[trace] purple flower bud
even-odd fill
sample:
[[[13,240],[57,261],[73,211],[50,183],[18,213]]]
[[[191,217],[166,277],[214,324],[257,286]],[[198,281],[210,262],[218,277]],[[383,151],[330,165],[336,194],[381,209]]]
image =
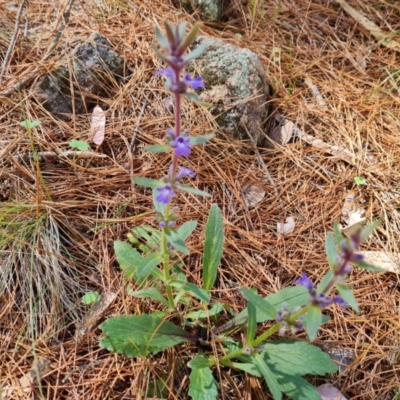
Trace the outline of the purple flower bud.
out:
[[[332,302],[335,303],[344,308],[347,307],[347,303],[346,302],[342,297],[338,296],[334,298],[333,297]]]
[[[175,133],[173,129],[169,128],[166,131],[166,133],[165,138],[168,143],[175,139]]]
[[[295,282],[299,285],[301,285],[305,287],[310,291],[314,290],[314,286],[312,282],[308,277],[306,273],[302,273],[301,278],[300,278]]]
[[[191,178],[194,178],[196,175],[196,173],[187,168],[183,167],[180,167],[178,172],[176,176],[176,180],[178,181],[182,179],[182,178],[187,176]]]
[[[171,228],[173,228],[175,225],[175,221],[168,221],[167,226]]]
[[[364,260],[364,255],[360,254],[353,254],[350,261],[353,262],[359,262]]]
[[[196,77],[192,78],[190,74],[185,74],[183,81],[186,85],[190,85],[191,86],[195,89],[203,88],[205,86],[204,83],[203,78],[199,76],[200,77]]]
[[[164,228],[166,226],[166,222],[164,221],[160,221],[159,223],[159,227],[162,228]]]
[[[186,137],[181,137],[181,136],[176,139],[170,142],[170,144],[175,150],[174,152],[176,156],[189,156],[191,152],[190,147],[191,149],[192,145],[190,138]]]
[[[167,68],[162,70],[156,71],[156,75],[160,75],[164,76],[169,79],[172,81],[170,82],[174,82],[175,78],[175,74],[172,68]]]
[[[167,204],[171,203],[170,202],[170,197],[172,197],[176,196],[175,192],[172,189],[171,183],[156,189],[160,194],[157,196],[156,197],[156,201],[160,203]]]

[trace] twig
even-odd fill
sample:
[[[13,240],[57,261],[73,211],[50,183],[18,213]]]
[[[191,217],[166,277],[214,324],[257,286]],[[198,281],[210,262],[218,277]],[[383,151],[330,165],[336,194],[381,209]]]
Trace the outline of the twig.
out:
[[[25,6],[26,0],[22,0],[20,7],[19,7],[16,19],[14,31],[12,38],[11,38],[9,46],[7,52],[3,61],[0,73],[0,85],[3,80],[5,70],[9,62],[13,49],[14,49],[19,30],[20,26],[20,21],[22,14],[24,6]]]
[[[37,65],[42,65],[42,63],[48,60],[55,48],[61,36],[62,32],[65,28],[68,23],[72,6],[75,0],[69,0],[63,15],[63,19],[64,23],[61,24],[54,37],[50,45],[48,50],[41,60]],[[1,95],[6,97],[10,96],[13,92],[18,91],[22,88],[39,74],[38,67],[36,70],[25,78],[21,80],[18,84],[14,85],[12,88],[1,93]]]
[[[71,158],[92,159],[107,158],[107,155],[103,154],[96,153],[91,151],[80,151],[70,150],[59,153],[49,151],[39,152],[34,155],[31,153],[20,155],[17,158],[25,160],[25,161],[36,157],[38,158],[38,161],[52,160],[58,158]]]

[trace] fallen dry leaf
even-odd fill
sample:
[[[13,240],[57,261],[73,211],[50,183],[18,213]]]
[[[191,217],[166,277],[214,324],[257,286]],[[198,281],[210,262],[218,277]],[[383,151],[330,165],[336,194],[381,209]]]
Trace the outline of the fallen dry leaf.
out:
[[[321,396],[322,400],[347,400],[347,398],[341,394],[341,392],[336,388],[329,383],[328,383],[321,385],[316,388],[318,392]]]
[[[245,203],[248,208],[256,206],[256,205],[262,201],[265,196],[266,192],[266,191],[256,186],[248,184],[244,184],[243,186],[242,184],[243,198]]]
[[[360,253],[365,256],[365,261],[369,264],[373,265],[385,271],[400,274],[400,253],[387,253],[383,251],[364,251]]]
[[[287,144],[290,140],[296,133],[297,128],[295,124],[291,121],[286,119],[279,115],[275,115],[275,119],[279,124],[270,132],[269,136],[272,140],[280,145]]]
[[[99,146],[103,143],[105,136],[105,128],[106,120],[105,113],[100,106],[96,106],[93,111],[92,115],[90,131],[90,135],[92,142],[98,146]]]
[[[277,233],[284,235],[288,234],[293,232],[295,225],[295,221],[293,217],[290,216],[286,218],[286,223],[283,224],[279,222],[277,224]]]
[[[359,207],[355,203],[355,193],[351,191],[346,194],[345,202],[342,211],[342,219],[346,226],[339,225],[340,229],[342,233],[349,237],[361,228],[363,223],[367,218],[363,217],[365,210]]]
[[[366,29],[382,44],[388,48],[396,51],[400,52],[400,43],[394,40],[390,40],[391,34],[387,34],[380,29],[375,23],[371,21],[351,6],[344,0],[336,0],[347,13],[358,22]]]

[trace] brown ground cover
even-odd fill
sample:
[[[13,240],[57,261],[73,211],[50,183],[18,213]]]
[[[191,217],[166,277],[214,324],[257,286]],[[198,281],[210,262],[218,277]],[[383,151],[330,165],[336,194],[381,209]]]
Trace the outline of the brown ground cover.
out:
[[[0,383],[3,399],[129,399],[152,398],[148,391],[160,377],[165,380],[170,399],[188,399],[186,359],[195,349],[172,350],[148,360],[126,359],[99,348],[99,325],[107,316],[154,310],[155,304],[129,296],[112,248],[114,239],[124,239],[132,227],[153,221],[150,192],[134,186],[130,176],[163,177],[169,162],[168,156],[145,153],[143,147],[161,140],[172,119],[163,102],[167,96],[155,71],[164,67],[149,45],[154,41],[153,24],[162,25],[163,20],[196,22],[199,16],[189,15],[168,0],[125,1],[97,0],[74,2],[67,25],[52,52],[51,44],[63,20],[67,1],[30,1],[26,5],[15,45],[0,81],[0,237],[2,280],[0,284]],[[334,222],[340,219],[346,193],[353,189],[369,220],[381,218],[383,223],[363,249],[399,253],[400,69],[398,52],[379,43],[334,1],[280,0],[265,1],[265,15],[261,11],[261,1],[254,15],[247,4],[234,0],[226,22],[202,25],[202,34],[218,37],[236,45],[249,48],[258,55],[274,89],[273,107],[307,133],[351,152],[354,159],[345,161],[299,140],[273,150],[258,149],[278,190],[279,198],[253,153],[241,151],[246,144],[221,136],[203,148],[197,148],[184,164],[198,173],[194,185],[212,190],[212,200],[187,195],[178,197],[181,220],[199,219],[199,227],[189,241],[191,252],[186,271],[193,282],[199,282],[203,229],[211,201],[220,204],[225,220],[226,246],[215,295],[239,312],[245,306],[239,287],[256,287],[263,296],[293,284],[303,270],[317,282],[328,269],[323,243]],[[350,399],[396,399],[399,394],[400,310],[399,278],[393,273],[377,275],[356,269],[351,275],[351,282],[362,313],[336,308],[328,312],[332,320],[323,327],[315,343],[320,346],[337,346],[354,351],[354,358],[344,374],[313,381],[316,385],[329,380]],[[71,139],[89,140],[90,114],[76,116],[69,122],[55,118],[36,102],[31,84],[38,76],[56,68],[78,39],[84,39],[97,30],[107,37],[124,60],[127,78],[98,100],[107,111],[106,139],[97,152],[108,156],[103,159],[36,160],[29,157],[33,150],[59,152],[68,150]],[[223,369],[217,371],[224,399],[270,399],[257,379]],[[396,2],[351,0],[351,4],[388,34],[400,30],[400,5]],[[182,120],[195,136],[215,132],[219,129],[208,111],[185,102]],[[17,2],[0,0],[0,60],[5,58],[15,26]],[[117,294],[106,308],[90,317],[79,299],[88,291]],[[242,197],[242,184],[248,182],[261,182],[267,196],[255,207],[247,210]],[[276,224],[290,215],[297,221],[293,232],[284,236],[276,234]],[[326,106],[319,105],[306,83],[307,77],[318,87]],[[41,125],[28,132],[19,125],[25,119],[41,121]],[[30,75],[34,79],[17,91],[11,90]],[[353,186],[356,175],[365,178],[367,186]]]

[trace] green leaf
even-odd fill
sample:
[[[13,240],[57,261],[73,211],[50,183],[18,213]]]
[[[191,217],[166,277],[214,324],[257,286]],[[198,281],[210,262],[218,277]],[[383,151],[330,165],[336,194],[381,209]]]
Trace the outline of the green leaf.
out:
[[[353,310],[358,314],[359,312],[359,308],[356,300],[352,291],[344,284],[336,284],[336,288],[340,295]]]
[[[206,46],[208,45],[203,43],[198,46],[191,52],[184,57],[185,62],[189,62],[195,59],[205,52],[208,46]]]
[[[325,244],[325,249],[327,256],[328,262],[332,271],[335,271],[338,267],[338,253],[334,239],[332,232],[327,234]]]
[[[328,270],[327,272],[322,279],[317,287],[317,293],[322,293],[333,278],[333,274],[332,270]]]
[[[154,27],[157,40],[160,45],[164,50],[169,51],[169,45],[167,40],[162,33],[158,26],[156,26]]]
[[[189,385],[189,394],[193,400],[216,400],[218,395],[217,386],[211,370],[209,367],[207,368],[193,369],[189,377],[190,382]]]
[[[192,136],[191,135],[190,140],[193,145],[197,145],[200,144],[205,143],[210,140],[216,135],[213,134],[208,134],[210,135],[199,136],[195,136],[197,137]]]
[[[144,279],[140,280],[137,274],[137,269],[141,262],[143,258],[139,252],[135,249],[128,243],[123,241],[114,241],[114,249],[116,256],[117,260],[127,279],[133,279],[139,284],[144,282]],[[160,270],[154,269],[151,273],[151,275],[159,279],[163,280],[163,275]]]
[[[256,353],[252,357],[254,363],[258,368],[261,374],[264,378],[271,393],[274,399],[275,400],[282,400],[282,393],[277,380],[275,376],[264,360],[260,354]]]
[[[175,36],[173,30],[173,25],[168,22],[169,21],[164,21],[164,25],[166,33],[166,36],[169,43],[175,43]]]
[[[306,329],[309,340],[312,341],[316,338],[317,333],[319,329],[322,324],[322,312],[320,308],[316,305],[311,305],[308,310],[306,316],[305,314],[304,323],[305,329]]]
[[[187,98],[191,101],[198,104],[203,107],[207,108],[211,107],[212,104],[204,102],[201,101],[199,97],[195,93],[191,92],[189,92],[182,95]]]
[[[207,303],[210,301],[210,297],[208,293],[204,290],[196,285],[188,282],[177,280],[170,280],[170,285],[177,288],[178,290],[182,290]]]
[[[200,27],[200,23],[199,25],[198,23],[194,25],[192,29],[183,41],[179,47],[178,51],[182,53],[181,54],[187,49],[194,40],[197,34]],[[180,36],[183,37],[183,35],[181,31],[182,30],[181,26],[179,26],[180,30]],[[185,24],[185,29],[183,32],[183,34],[186,29],[186,25]]]
[[[277,311],[281,308],[283,303],[286,303],[289,309],[292,309],[297,306],[301,307],[308,303],[310,299],[308,291],[304,286],[297,286],[293,287],[288,287],[281,290],[277,293],[271,294],[263,299],[275,308],[273,314],[266,306],[261,312],[261,309],[257,309],[257,323],[261,323],[266,321],[275,319]],[[247,319],[247,308],[243,310],[234,318],[217,329],[222,332],[235,326],[245,323]]]
[[[380,224],[381,222],[380,220],[376,220],[370,225],[362,229],[361,234],[361,240],[362,242],[366,240],[375,230]]]
[[[169,145],[159,144],[155,144],[157,145],[151,145],[144,148],[145,151],[151,153],[162,153],[170,151],[172,147]]]
[[[181,43],[184,39],[185,34],[187,26],[188,25],[186,21],[183,21],[182,23],[178,25],[178,33],[179,35],[180,41]]]
[[[178,233],[180,237],[181,237],[183,241],[186,241],[190,235],[195,229],[197,226],[197,221],[193,220],[192,221],[188,221],[184,223],[181,227],[178,228]]]
[[[263,344],[264,350],[261,354],[267,364],[275,371],[283,372],[289,375],[324,375],[328,373],[335,373],[337,370],[337,365],[331,360],[330,356],[322,351],[319,347],[312,345],[305,341],[286,339],[281,340],[270,341]]]
[[[224,237],[223,224],[223,218],[220,210],[217,204],[212,204],[207,221],[205,232],[205,237],[203,257],[203,288],[206,290],[211,290],[215,282],[217,276],[218,268],[219,267],[223,252]]]
[[[145,257],[143,257],[140,263],[137,267],[137,275],[139,278],[147,276],[149,274],[162,262],[163,258],[158,254],[150,254]]]
[[[164,230],[166,236],[169,243],[177,250],[183,253],[183,254],[188,255],[189,251],[185,244],[184,240],[183,240],[179,234],[175,229],[166,227]]]
[[[189,319],[197,321],[198,320],[206,319],[206,318],[214,316],[218,314],[222,311],[224,310],[224,304],[220,303],[216,303],[208,310],[202,310],[198,311],[190,312],[186,315],[186,319]]]
[[[114,318],[110,318],[100,325],[100,329],[107,334],[100,342],[100,346],[110,351],[123,354],[128,357],[141,357],[146,356],[151,353],[154,354],[181,343],[191,340],[191,335],[177,326],[170,322],[162,320],[162,318],[150,315],[131,315],[127,316],[119,316]]]
[[[316,388],[306,380],[300,376],[296,375],[282,374],[278,379],[279,384],[281,389],[290,399],[295,400],[321,400],[321,396],[318,392]]]
[[[153,288],[147,288],[132,292],[131,295],[132,295],[139,298],[148,298],[159,302],[169,307],[169,303],[168,302],[157,289]]]
[[[366,181],[363,177],[357,176],[355,178],[354,176],[354,181],[356,185],[366,185]]]
[[[81,300],[83,304],[88,305],[98,302],[101,298],[100,294],[97,292],[87,292],[82,298],[82,300]]]
[[[378,273],[382,273],[386,271],[385,270],[370,264],[364,261],[361,261],[352,263],[358,267],[374,272]]]
[[[211,197],[211,195],[203,191],[197,189],[190,186],[183,185],[179,185],[179,187],[181,191],[205,197]]]
[[[192,369],[200,369],[209,367],[213,365],[213,362],[206,358],[202,355],[197,355],[190,361],[189,361],[187,365]]]
[[[345,238],[341,232],[339,228],[339,226],[337,222],[335,222],[333,226],[335,239],[336,239],[336,243],[339,245],[341,242],[345,240]]]
[[[41,121],[39,120],[29,121],[31,120],[23,120],[25,121],[20,122],[20,126],[28,130],[36,127],[40,125],[41,123]]]
[[[160,51],[154,44],[151,44],[151,46],[159,58],[166,62],[169,66],[173,66],[173,62],[166,56],[161,52]]]
[[[262,376],[259,369],[258,368],[255,364],[251,363],[244,363],[232,362],[231,365],[236,369],[241,370],[249,374],[257,377],[261,377]]]
[[[137,184],[144,187],[152,188],[152,189],[164,186],[166,185],[162,182],[161,181],[149,178],[141,177],[133,177],[132,180]]]
[[[245,296],[249,303],[252,303],[256,308],[256,312],[260,312],[261,313],[266,312],[270,315],[274,317],[270,319],[275,319],[276,317],[276,311],[274,307],[265,299],[264,299],[256,294],[252,291],[247,289],[242,288],[241,291],[244,296]],[[259,322],[257,319],[257,315],[256,318],[256,322]],[[265,321],[260,321],[260,322],[264,322]]]
[[[86,151],[90,149],[90,145],[87,142],[79,140],[74,139],[70,141],[69,144],[71,148],[76,149],[80,151]]]
[[[256,307],[253,302],[249,301],[247,307],[248,317],[247,321],[246,334],[246,345],[251,346],[253,345],[257,327],[256,314]]]
[[[159,230],[147,225],[140,226],[134,227],[131,231],[132,237],[143,240],[147,243],[138,247],[144,252],[148,252],[153,250],[160,243],[161,237],[161,233]]]

